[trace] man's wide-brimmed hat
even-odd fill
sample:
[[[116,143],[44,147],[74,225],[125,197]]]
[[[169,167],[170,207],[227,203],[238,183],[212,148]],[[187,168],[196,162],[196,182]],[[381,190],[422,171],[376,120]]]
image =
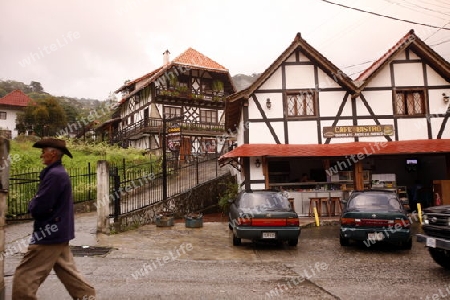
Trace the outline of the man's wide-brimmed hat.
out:
[[[44,138],[34,144],[33,147],[38,148],[44,148],[49,147],[58,149],[71,158],[73,158],[72,154],[70,152],[67,148],[66,146],[66,142],[64,140],[52,138]]]

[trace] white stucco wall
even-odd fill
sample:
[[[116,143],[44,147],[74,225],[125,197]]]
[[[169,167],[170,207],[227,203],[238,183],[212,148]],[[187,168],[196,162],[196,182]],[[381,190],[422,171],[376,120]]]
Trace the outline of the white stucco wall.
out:
[[[331,117],[336,116],[343,101],[345,96],[345,91],[320,91],[319,94],[319,108],[320,116],[327,117]],[[341,116],[351,116],[352,115],[350,96],[346,103],[342,112]]]
[[[412,63],[393,64],[394,74],[395,86],[399,87],[404,86],[424,86],[424,79],[423,74],[422,63],[418,62],[410,62]]]
[[[435,90],[429,90],[428,94],[429,98],[429,114],[432,115],[441,114],[445,114],[447,109],[450,104],[450,102],[444,102],[442,93],[443,94],[444,93],[450,97],[450,93],[445,89],[439,89]],[[450,86],[449,89],[450,91]]]
[[[314,65],[288,65],[285,67],[286,71],[286,89],[315,89]]]
[[[429,66],[427,64],[426,68],[428,85],[431,86],[436,86],[449,85],[449,83],[445,81],[445,79],[437,73]],[[443,92],[446,92],[448,95],[450,92],[450,87]]]
[[[317,121],[312,120],[310,121],[292,121],[288,123],[289,139],[290,144],[318,144],[317,131]]]
[[[428,139],[427,124],[427,118],[409,118],[407,119],[398,119],[397,122],[398,130],[398,134],[399,140],[407,140],[424,139]]]
[[[264,143],[275,144],[276,142],[273,137],[272,133],[270,131],[269,127],[263,122],[257,123],[249,123],[249,143]],[[278,137],[283,144],[284,142],[284,131],[283,122],[273,122],[272,120],[271,125],[275,133]]]
[[[16,136],[17,138],[18,133],[16,129],[16,123],[17,113],[21,111],[19,110],[15,110],[13,109],[0,107],[0,111],[2,112],[6,112],[6,119],[4,120],[0,120],[0,128],[4,130],[10,130],[13,140]]]
[[[272,89],[276,89],[280,87],[282,84],[282,74],[281,67],[279,68],[277,68],[273,74],[261,85],[260,90]]]
[[[363,94],[365,99],[369,104],[370,107],[375,115],[393,115],[392,100],[392,91],[381,90],[379,91],[364,91]],[[367,108],[364,104],[360,97],[358,97],[355,103],[356,105],[356,112],[358,116],[369,116],[370,114]]]

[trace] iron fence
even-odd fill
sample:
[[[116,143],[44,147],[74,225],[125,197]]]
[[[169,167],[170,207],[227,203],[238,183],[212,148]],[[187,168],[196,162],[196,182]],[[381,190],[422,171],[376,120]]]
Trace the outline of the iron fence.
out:
[[[8,209],[6,215],[6,221],[12,221],[28,220],[32,217],[28,212],[28,204],[37,191],[39,183],[39,175],[43,168],[27,168],[29,169],[13,170],[10,171],[8,194],[7,200],[8,204]],[[75,203],[79,203],[96,199],[97,185],[96,168],[92,168],[89,162],[86,167],[78,168],[71,168],[67,170],[72,182],[73,199]]]
[[[163,187],[163,172],[157,172],[154,173],[149,170],[131,171],[124,172],[124,166],[110,166],[110,173],[110,207],[111,217],[117,220],[120,215],[126,214],[143,208],[164,200],[163,197],[163,189],[166,189],[168,198],[184,193],[198,185],[218,177],[229,172],[219,167],[216,156],[194,156],[181,162],[176,160],[169,160],[167,166],[168,166],[167,177],[167,186]]]
[[[163,187],[163,174],[159,160],[141,164],[131,165],[124,160],[121,164],[110,164],[110,193],[109,198],[111,217],[117,219],[119,215],[128,213],[137,210],[164,200],[163,195],[163,189],[166,189],[168,198],[181,194],[198,185],[225,174],[227,170],[219,168],[216,155],[196,155],[187,157],[182,161],[170,158],[167,162],[167,185]],[[32,218],[28,211],[28,204],[37,191],[39,183],[39,175],[43,168],[31,168],[24,170],[11,170],[10,175],[8,195],[8,210],[6,214],[7,221],[15,221],[28,220]],[[67,168],[72,184],[73,198],[75,203],[95,200],[97,196],[97,169],[89,164],[82,168]]]

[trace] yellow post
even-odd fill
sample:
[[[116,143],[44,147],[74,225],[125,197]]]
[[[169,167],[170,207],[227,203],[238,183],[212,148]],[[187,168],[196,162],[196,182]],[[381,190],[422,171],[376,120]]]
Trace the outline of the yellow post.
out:
[[[315,206],[313,209],[314,213],[315,221],[317,227],[321,226],[320,225],[319,218],[318,214],[317,209]]]
[[[417,203],[418,216],[419,218],[420,224],[422,224],[422,217],[421,204],[419,203]]]

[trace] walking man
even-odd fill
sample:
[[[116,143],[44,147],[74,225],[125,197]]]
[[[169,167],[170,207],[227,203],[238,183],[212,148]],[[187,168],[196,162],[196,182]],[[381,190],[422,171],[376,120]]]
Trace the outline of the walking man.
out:
[[[12,288],[12,300],[19,300],[36,299],[37,290],[53,269],[59,279],[64,285],[70,295],[74,299],[96,299],[95,289],[85,281],[75,266],[73,256],[69,246],[69,241],[74,238],[74,214],[71,183],[70,178],[62,164],[61,158],[64,154],[72,158],[72,155],[67,148],[64,140],[49,138],[43,138],[32,146],[42,149],[41,160],[47,166],[40,172],[40,184],[37,192],[29,204],[28,209],[34,219],[33,231],[27,251],[15,272]]]

